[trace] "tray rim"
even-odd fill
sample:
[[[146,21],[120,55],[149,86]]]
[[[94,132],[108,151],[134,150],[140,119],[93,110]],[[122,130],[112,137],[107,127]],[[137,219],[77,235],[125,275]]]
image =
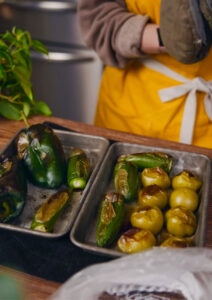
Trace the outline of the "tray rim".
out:
[[[155,148],[160,151],[163,152],[169,151],[171,153],[183,153],[188,155],[192,153],[195,156],[199,157],[203,157],[208,163],[207,165],[209,169],[209,178],[206,184],[206,199],[204,202],[204,219],[201,225],[204,229],[202,233],[201,232],[201,237],[199,245],[194,247],[205,247],[207,221],[208,217],[208,211],[207,209],[209,204],[210,186],[210,181],[212,174],[212,164],[211,166],[212,161],[207,155],[200,153],[193,152],[189,151],[185,151],[176,149],[177,150],[167,148],[157,147],[133,143],[125,142],[113,142],[109,147],[104,158],[99,170],[99,173],[101,173],[105,163],[109,156],[111,151],[116,147],[120,145],[125,145],[128,147],[132,146],[139,147],[143,147],[147,149],[151,149],[154,151]],[[83,208],[85,208],[89,201],[89,195],[95,187],[97,179],[96,177],[87,195],[71,229],[69,237],[71,242],[78,247],[94,254],[115,258],[125,256],[130,254],[123,253],[109,248],[99,247],[95,245],[94,246],[87,243],[82,242],[76,239],[75,234],[77,230],[78,226],[80,226],[80,218],[83,212]]]

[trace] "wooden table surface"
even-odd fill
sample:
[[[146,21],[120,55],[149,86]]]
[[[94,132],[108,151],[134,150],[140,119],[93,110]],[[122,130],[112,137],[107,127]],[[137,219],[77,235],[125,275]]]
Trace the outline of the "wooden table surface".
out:
[[[212,149],[210,149],[188,145],[152,138],[111,130],[69,120],[52,117],[46,117],[36,116],[30,119],[30,124],[33,124],[46,122],[52,122],[77,132],[90,134],[104,137],[116,141],[120,141],[133,143],[165,148],[179,150],[187,151],[204,154],[212,159]],[[60,283],[50,281],[18,271],[13,270],[3,266],[0,266],[0,274],[8,273],[9,274],[16,278],[23,288],[25,295],[24,299],[29,300],[46,300],[60,285]],[[22,121],[12,121],[0,118],[0,151],[4,148],[17,131],[26,126]],[[212,200],[209,204],[208,215],[206,242],[206,246],[212,248]],[[211,190],[209,195],[212,195]],[[212,187],[212,181],[211,183],[211,189]]]

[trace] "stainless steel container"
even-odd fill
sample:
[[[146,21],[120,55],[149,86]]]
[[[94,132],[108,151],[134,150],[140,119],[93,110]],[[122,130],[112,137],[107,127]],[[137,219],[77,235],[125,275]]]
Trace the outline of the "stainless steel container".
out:
[[[86,47],[82,39],[77,18],[77,4],[76,0],[57,1],[15,0],[3,0],[0,4],[0,32],[4,32],[14,26],[29,31],[33,39],[37,39],[44,43],[49,51],[49,57],[32,52],[32,83],[36,100],[41,100],[47,103],[50,107],[54,116],[92,124],[94,119],[96,105],[98,94],[99,86],[102,74],[103,66],[100,60],[94,51]]]
[[[77,5],[75,0],[57,1],[53,1],[45,0],[47,1],[27,0],[3,0],[0,6],[1,32],[2,32],[14,26],[18,27],[24,30],[28,30],[34,39],[39,39],[47,43],[55,43],[66,44],[70,46],[74,45],[84,47],[86,47],[81,37],[80,31],[77,20],[77,15],[76,13]]]
[[[114,257],[118,257],[126,255],[117,250],[116,243],[114,246],[107,248],[101,248],[96,246],[96,232],[100,206],[106,192],[110,192],[114,191],[113,173],[114,167],[118,157],[123,154],[128,154],[144,152],[154,152],[152,151],[163,152],[169,154],[174,158],[174,162],[170,177],[174,176],[183,170],[188,170],[194,174],[199,175],[203,183],[200,193],[200,204],[197,212],[196,213],[198,224],[195,236],[195,245],[200,247],[204,246],[206,233],[207,211],[209,199],[209,193],[211,170],[211,163],[209,158],[205,155],[181,151],[177,151],[155,147],[144,146],[140,145],[125,143],[114,143],[109,149],[106,155],[99,171],[88,193],[81,209],[72,228],[70,235],[70,239],[74,244],[83,249],[100,255],[104,255]]]
[[[99,85],[102,72],[102,65],[95,53],[89,50],[81,50],[73,48],[69,49],[56,47],[49,47],[49,56],[32,53],[32,80],[36,99],[45,101],[50,107],[54,116],[92,124],[94,119],[97,98]]]
[[[89,159],[91,166],[91,173],[85,189],[81,191],[74,191],[70,199],[70,203],[66,208],[56,223],[53,232],[49,233],[40,232],[40,231],[31,230],[30,227],[33,217],[38,209],[48,197],[58,190],[52,189],[48,189],[37,187],[30,183],[28,183],[28,190],[26,202],[23,211],[19,217],[18,217],[12,222],[5,224],[0,222],[0,228],[6,230],[25,233],[24,234],[41,236],[45,238],[57,238],[67,233],[70,229],[82,204],[89,189],[92,184],[109,145],[109,141],[107,139],[96,136],[63,131],[61,130],[54,130],[61,142],[67,159],[68,160],[70,151],[73,147],[77,147],[83,149]],[[14,142],[19,132],[18,132],[11,141],[0,154],[3,155],[10,156],[16,153],[15,143]]]

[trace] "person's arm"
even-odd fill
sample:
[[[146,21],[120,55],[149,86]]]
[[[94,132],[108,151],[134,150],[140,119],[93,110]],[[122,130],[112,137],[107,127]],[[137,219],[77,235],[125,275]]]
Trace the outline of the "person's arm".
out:
[[[119,67],[124,67],[129,60],[129,59],[142,57],[145,55],[141,48],[141,44],[143,31],[149,19],[148,16],[136,15],[128,12],[125,5],[125,1],[123,0],[80,0],[78,6],[78,18],[83,39],[88,46],[96,51],[104,64]]]

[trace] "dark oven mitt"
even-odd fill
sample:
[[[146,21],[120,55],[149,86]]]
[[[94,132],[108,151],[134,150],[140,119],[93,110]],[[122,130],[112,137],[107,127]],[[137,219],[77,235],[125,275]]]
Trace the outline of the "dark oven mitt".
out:
[[[180,62],[185,64],[189,64],[197,62],[201,60],[206,57],[210,48],[211,42],[211,35],[209,27],[203,16],[199,6],[198,0],[161,0],[160,17],[160,32],[162,41],[168,53],[173,57]],[[210,1],[202,1],[203,2],[212,2]]]
[[[212,0],[199,0],[200,7],[202,14],[203,12],[204,17],[208,24],[210,28],[211,31],[212,29]]]

